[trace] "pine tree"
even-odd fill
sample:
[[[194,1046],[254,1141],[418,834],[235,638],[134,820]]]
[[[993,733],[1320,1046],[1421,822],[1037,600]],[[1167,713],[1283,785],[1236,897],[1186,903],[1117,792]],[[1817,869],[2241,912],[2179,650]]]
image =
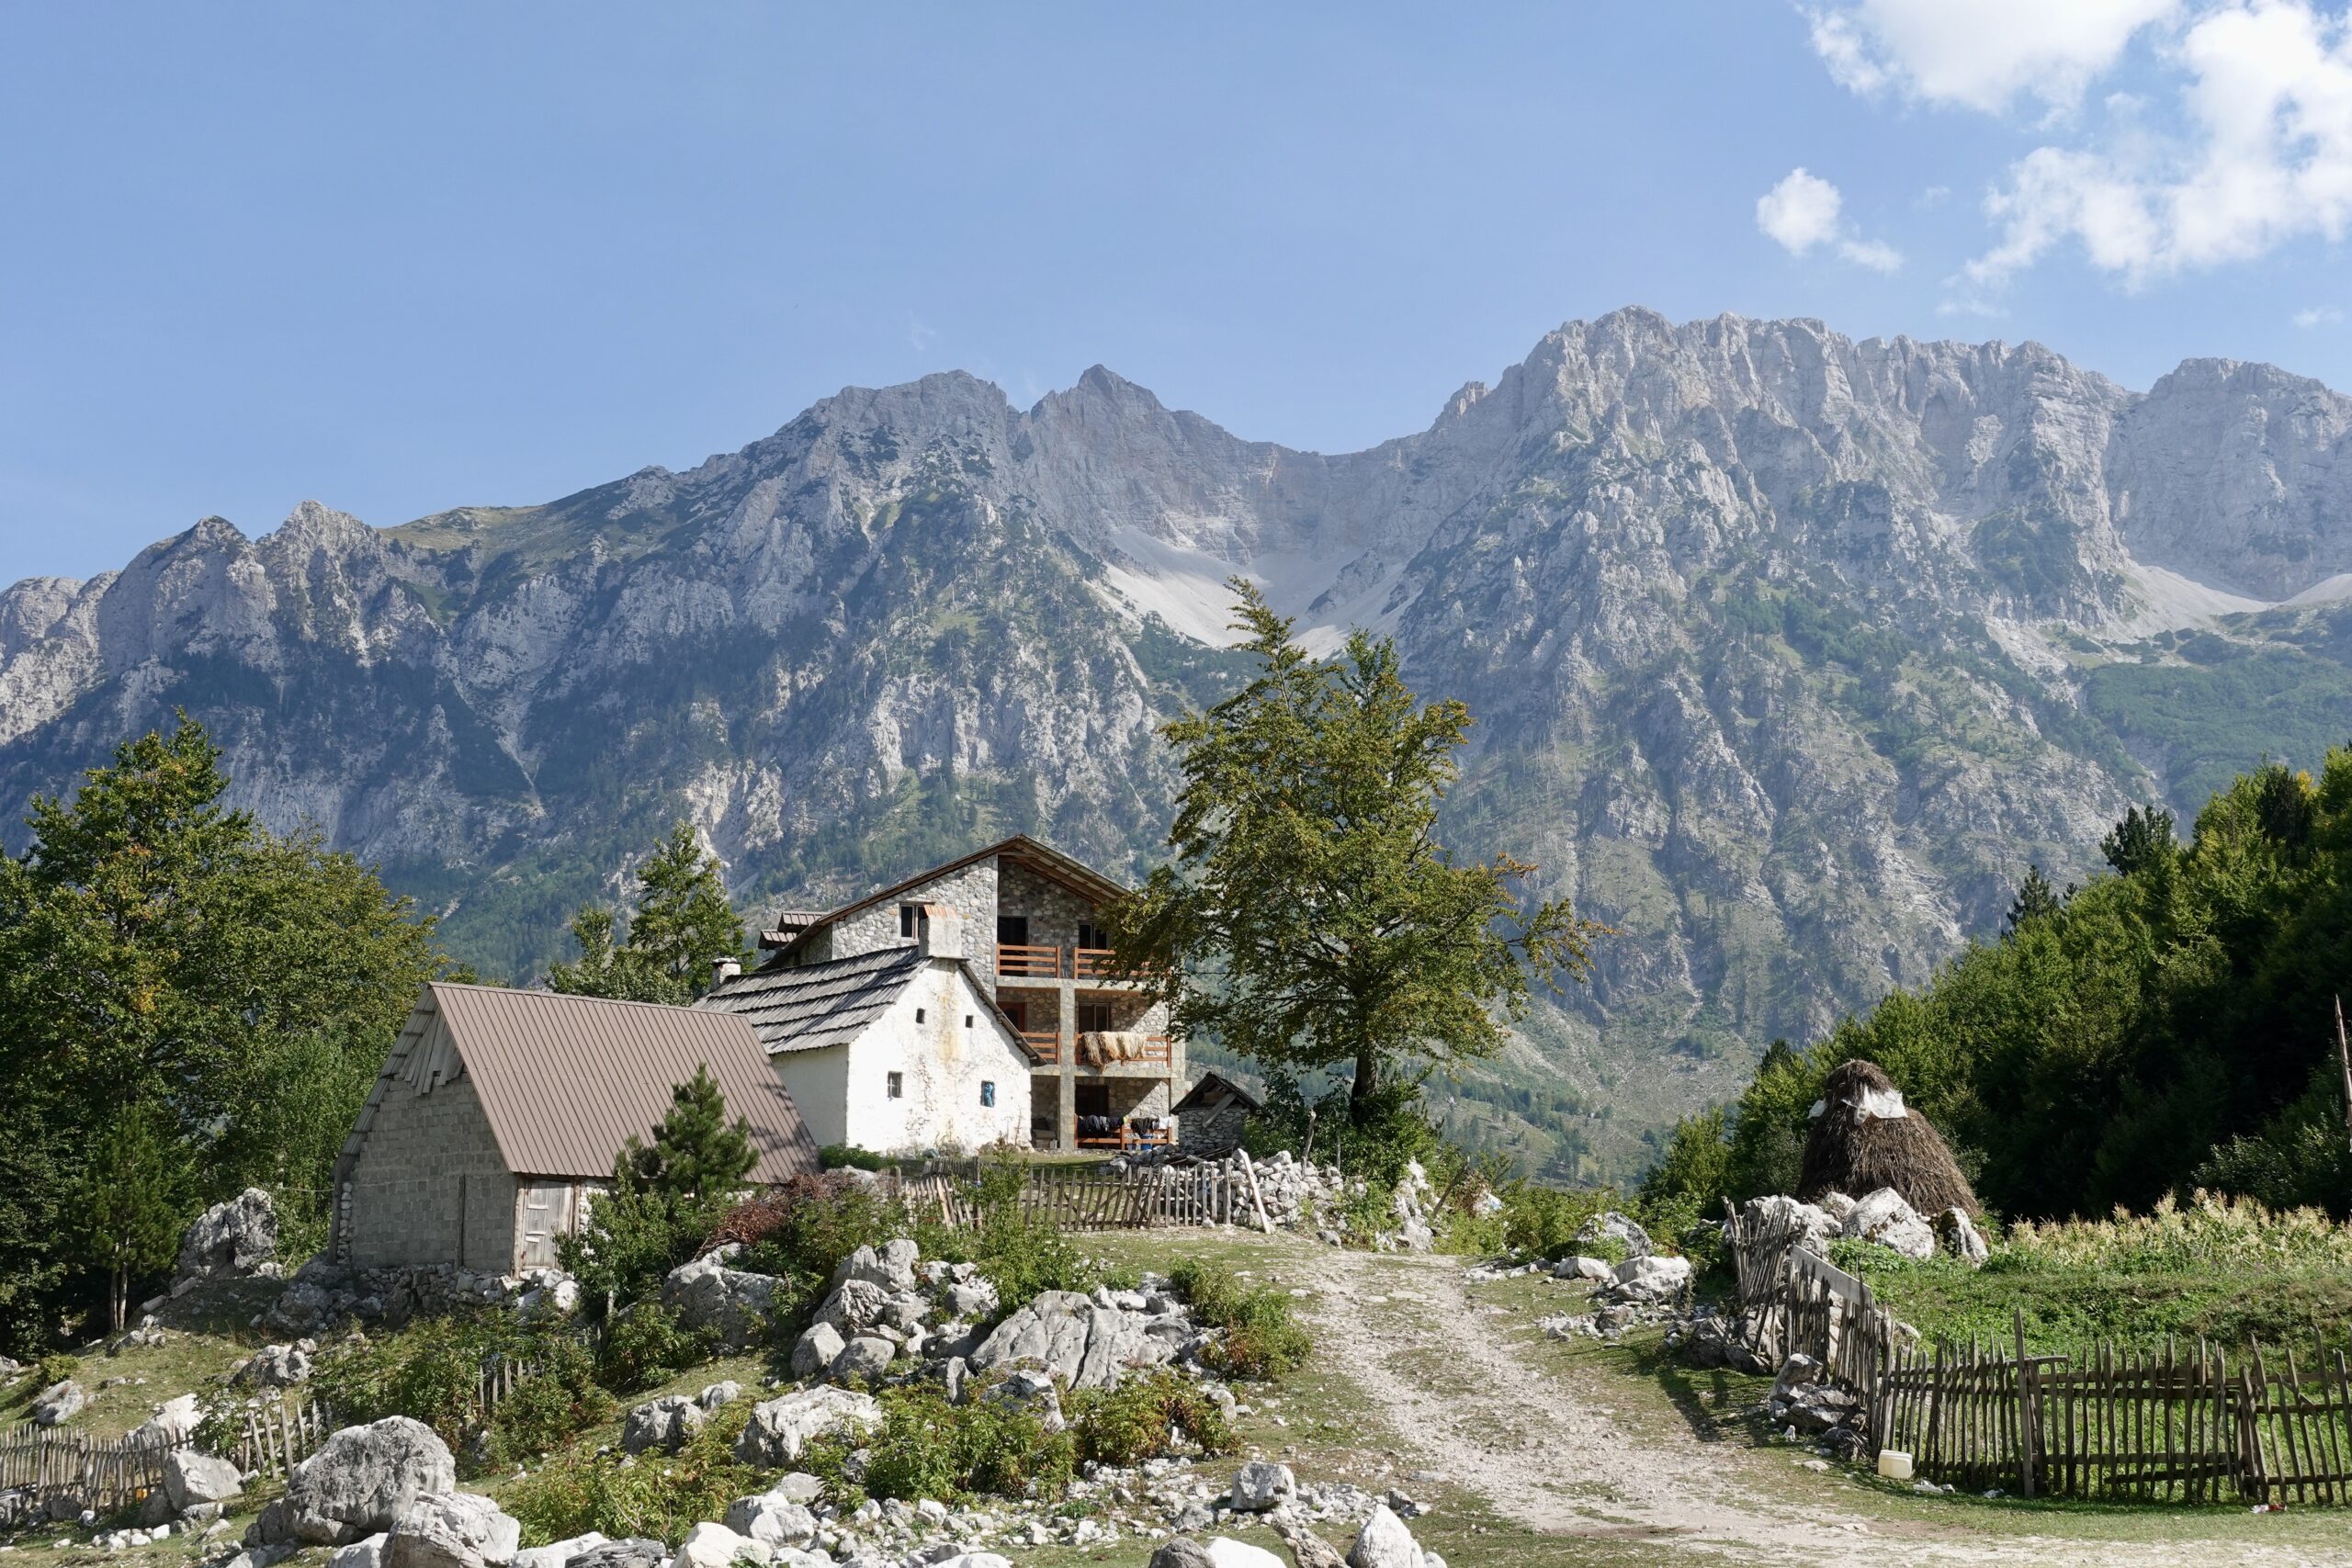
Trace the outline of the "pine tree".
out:
[[[656,1129],[650,1148],[632,1137],[621,1156],[633,1186],[694,1205],[735,1196],[756,1162],[748,1122],[740,1118],[729,1124],[723,1095],[703,1064],[690,1081],[673,1087],[672,1105]]]
[[[2154,806],[2144,808],[2133,806],[2101,841],[2100,847],[2106,861],[2120,875],[2131,875],[2154,866],[2177,850],[2175,819],[2172,813]]]
[[[583,907],[574,916],[571,930],[582,955],[576,962],[551,966],[549,987],[560,992],[628,1000],[686,1003],[708,989],[715,960],[746,957],[742,925],[727,897],[720,863],[702,851],[691,823],[680,821],[638,868],[638,901],[622,935],[616,911],[601,906]]]
[[[2030,863],[2028,876],[2020,885],[2007,915],[2007,934],[2014,935],[2030,921],[2056,913],[2063,908],[2063,899],[2036,863]],[[2070,897],[2075,890],[2071,886],[2066,892]]]
[[[729,1122],[723,1095],[703,1064],[691,1080],[673,1087],[672,1104],[652,1132],[651,1145],[633,1135],[616,1157],[613,1190],[594,1202],[584,1232],[558,1241],[560,1261],[597,1300],[607,1304],[641,1296],[655,1287],[667,1271],[691,1259],[737,1196],[756,1162],[747,1122]]]

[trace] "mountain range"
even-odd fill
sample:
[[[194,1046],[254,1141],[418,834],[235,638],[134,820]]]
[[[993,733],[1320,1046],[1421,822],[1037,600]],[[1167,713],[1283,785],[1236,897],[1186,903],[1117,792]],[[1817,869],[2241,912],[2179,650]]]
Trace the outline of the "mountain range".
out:
[[[540,506],[462,508],[382,530],[311,502],[258,539],[211,517],[89,581],[31,578],[0,592],[0,805],[64,789],[122,739],[187,710],[225,746],[238,801],[282,829],[308,821],[443,917],[447,942],[490,975],[525,978],[562,952],[564,919],[681,815],[706,829],[746,911],[825,903],[1003,831],[1027,830],[1128,875],[1150,863],[1175,783],[1155,727],[1234,682],[1226,580],[1250,575],[1321,649],[1359,625],[1395,636],[1419,689],[1464,698],[1478,719],[1447,830],[1462,852],[1513,851],[1609,926],[1589,985],[1540,1006],[1506,1057],[1443,1094],[1464,1132],[1560,1173],[1624,1174],[1670,1116],[1733,1091],[1766,1041],[1805,1038],[1995,930],[2030,862],[2062,882],[2095,872],[2101,833],[2134,803],[2193,813],[2211,788],[2267,754],[2305,766],[2352,735],[2352,399],[2267,365],[2195,359],[2138,393],[2035,345],[1848,339],[1815,321],[1668,320],[1633,308],[1552,332],[1494,384],[1464,386],[1423,432],[1337,457],[1241,439],[1099,367],[1026,410],[960,372],[827,398],[765,439],[678,474],[656,467]]]

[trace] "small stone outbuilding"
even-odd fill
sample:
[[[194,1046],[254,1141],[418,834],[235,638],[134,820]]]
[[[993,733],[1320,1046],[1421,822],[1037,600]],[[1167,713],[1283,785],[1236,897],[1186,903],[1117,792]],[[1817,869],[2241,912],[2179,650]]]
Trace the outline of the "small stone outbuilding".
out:
[[[1239,1085],[1214,1071],[1205,1071],[1173,1109],[1180,1128],[1179,1147],[1185,1154],[1207,1156],[1226,1154],[1241,1145],[1248,1116],[1261,1110],[1261,1104]]]
[[[673,1089],[706,1066],[722,1092],[729,1117],[746,1121],[757,1159],[750,1181],[768,1185],[819,1168],[818,1148],[748,1022],[728,1013],[487,987],[436,983],[425,987],[358,1117],[334,1173],[336,1200],[333,1257],[356,1267],[450,1263],[479,1273],[505,1274],[556,1264],[556,1239],[580,1230],[593,1192],[608,1188],[616,1158],[630,1136],[646,1142],[671,1105]]]

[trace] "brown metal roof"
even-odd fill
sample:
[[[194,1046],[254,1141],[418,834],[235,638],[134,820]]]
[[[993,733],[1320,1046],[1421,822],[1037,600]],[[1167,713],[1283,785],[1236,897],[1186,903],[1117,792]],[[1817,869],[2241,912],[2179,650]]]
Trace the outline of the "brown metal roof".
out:
[[[729,1013],[488,987],[433,983],[418,1004],[437,1010],[487,1114],[507,1167],[519,1176],[609,1178],[617,1154],[631,1135],[646,1142],[672,1102],[672,1089],[706,1066],[724,1096],[729,1117],[746,1120],[758,1160],[750,1179],[770,1184],[819,1168],[818,1149],[748,1022]]]

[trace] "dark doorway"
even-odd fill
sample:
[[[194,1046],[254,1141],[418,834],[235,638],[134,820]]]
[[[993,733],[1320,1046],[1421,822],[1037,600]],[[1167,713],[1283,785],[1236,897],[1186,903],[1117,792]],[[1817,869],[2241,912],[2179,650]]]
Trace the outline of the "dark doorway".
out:
[[[1023,915],[1001,915],[997,916],[997,943],[1007,946],[1025,946],[1030,944],[1028,916]]]

